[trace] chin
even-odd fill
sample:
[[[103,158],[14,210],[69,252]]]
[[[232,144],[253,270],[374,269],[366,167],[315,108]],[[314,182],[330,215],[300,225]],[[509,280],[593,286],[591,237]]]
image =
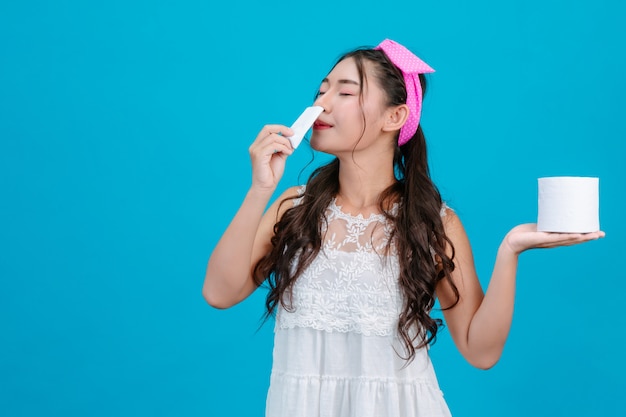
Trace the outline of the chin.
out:
[[[317,142],[311,141],[310,143],[310,147],[315,151],[324,153],[337,156],[336,155],[336,149],[332,149],[334,148],[328,146],[324,146],[324,144]]]
[[[319,139],[314,135],[312,135],[309,143],[311,148],[316,151],[325,152],[326,152],[325,148]]]

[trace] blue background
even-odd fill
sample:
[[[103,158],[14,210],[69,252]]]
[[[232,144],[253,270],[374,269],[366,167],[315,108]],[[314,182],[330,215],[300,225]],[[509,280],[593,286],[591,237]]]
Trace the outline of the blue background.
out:
[[[475,370],[462,359],[445,330],[431,351],[443,391],[455,416],[565,416],[614,415],[624,410],[624,240],[626,104],[625,6],[618,0],[388,2],[360,1],[304,3],[293,2],[125,1],[21,1],[0,4],[0,415],[9,416],[262,416],[271,365],[272,322],[259,328],[264,294],[261,290],[231,310],[219,311],[207,306],[200,295],[207,259],[250,185],[249,145],[264,123],[290,124],[311,100],[318,83],[341,52],[391,38],[406,45],[434,67],[422,121],[429,142],[432,173],[445,199],[460,214],[472,241],[481,282],[486,289],[498,243],[511,226],[536,220],[537,177],[568,174],[600,177],[603,240],[576,247],[532,251],[521,256],[516,310],[512,331],[500,363],[490,371]],[[326,159],[318,154],[307,169],[312,154],[306,145],[291,157],[280,190],[304,181],[309,170]]]

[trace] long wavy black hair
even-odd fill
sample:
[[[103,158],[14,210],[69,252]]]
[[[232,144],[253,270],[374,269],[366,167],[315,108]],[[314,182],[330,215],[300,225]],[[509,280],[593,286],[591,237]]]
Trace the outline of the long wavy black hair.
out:
[[[399,283],[403,296],[403,306],[397,326],[398,333],[406,349],[406,355],[400,355],[409,362],[414,358],[416,350],[435,341],[437,332],[443,324],[441,319],[431,317],[430,313],[435,303],[437,283],[446,279],[456,295],[456,303],[445,308],[451,308],[458,302],[459,294],[451,278],[454,267],[454,249],[451,242],[445,234],[441,215],[442,197],[430,177],[427,156],[426,143],[422,128],[418,126],[417,132],[406,144],[396,147],[394,161],[396,181],[379,195],[379,209],[394,226],[391,239],[396,249],[400,267]],[[254,266],[254,277],[258,285],[265,283],[270,288],[266,299],[266,318],[274,314],[278,305],[288,310],[293,310],[290,300],[294,283],[321,250],[323,240],[322,227],[328,206],[339,190],[339,160],[336,158],[329,163],[314,170],[308,179],[301,204],[287,210],[274,226],[274,235],[271,241],[273,249]],[[382,51],[366,48],[359,48],[340,57],[337,63],[352,57],[357,67],[362,87],[367,80],[366,62],[377,83],[386,92],[388,107],[406,103],[407,94],[403,75]],[[426,78],[420,73],[420,81],[424,95],[426,91]],[[450,256],[446,251],[447,247],[453,248]],[[390,210],[394,203],[398,203],[396,210]],[[293,259],[298,259],[294,268],[291,264]]]

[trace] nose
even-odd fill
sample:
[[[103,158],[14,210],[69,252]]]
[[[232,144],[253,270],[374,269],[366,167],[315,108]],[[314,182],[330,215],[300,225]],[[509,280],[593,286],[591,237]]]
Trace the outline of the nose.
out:
[[[331,110],[331,105],[328,94],[323,94],[325,95],[319,95],[315,100],[313,104],[313,105],[317,106],[321,106],[324,110],[323,112],[328,114]]]

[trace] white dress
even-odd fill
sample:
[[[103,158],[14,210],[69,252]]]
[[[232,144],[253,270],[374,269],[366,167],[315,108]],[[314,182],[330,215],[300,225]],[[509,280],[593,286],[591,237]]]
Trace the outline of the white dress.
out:
[[[399,270],[397,255],[381,255],[388,240],[391,225],[381,214],[367,217],[345,214],[333,199],[327,211],[327,222],[322,250],[312,263],[297,280],[293,290],[293,311],[288,311],[279,306],[276,318],[273,364],[266,406],[266,417],[428,417],[451,416],[443,397],[426,348],[417,350],[414,360],[408,365],[396,352],[404,354],[404,347],[398,336],[397,324],[402,305],[402,297],[397,281]]]

